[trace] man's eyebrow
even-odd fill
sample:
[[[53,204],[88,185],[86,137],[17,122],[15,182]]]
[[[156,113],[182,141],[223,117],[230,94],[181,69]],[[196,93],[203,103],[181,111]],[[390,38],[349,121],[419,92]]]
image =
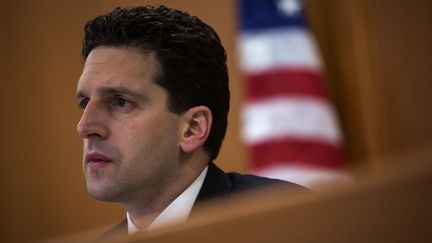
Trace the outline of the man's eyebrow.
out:
[[[134,91],[124,87],[102,87],[97,90],[97,91],[100,95],[113,94],[122,94],[131,96],[139,99],[144,100],[146,99],[146,96],[143,94],[139,92]],[[81,98],[88,97],[83,91],[78,91],[77,94],[77,98]]]
[[[102,94],[122,94],[131,96],[136,98],[143,99],[145,98],[144,94],[129,89],[124,87],[103,87],[99,89],[98,92]]]

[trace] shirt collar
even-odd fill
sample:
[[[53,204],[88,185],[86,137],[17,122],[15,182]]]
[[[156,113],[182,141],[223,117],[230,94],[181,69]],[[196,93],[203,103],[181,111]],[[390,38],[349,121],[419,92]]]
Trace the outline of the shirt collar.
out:
[[[147,230],[158,228],[170,224],[185,221],[188,217],[192,209],[194,203],[203,184],[208,168],[208,166],[206,166],[199,176],[195,179],[191,185],[184,191],[161,212],[158,216],[149,226]],[[132,222],[132,221],[128,212],[126,214],[128,229],[128,234],[131,235],[141,230]]]

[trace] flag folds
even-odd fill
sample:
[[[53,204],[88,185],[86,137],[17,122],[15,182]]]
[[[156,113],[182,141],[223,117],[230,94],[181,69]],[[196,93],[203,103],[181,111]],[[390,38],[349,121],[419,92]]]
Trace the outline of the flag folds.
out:
[[[318,183],[324,182],[338,178],[347,177],[343,171],[342,136],[336,118],[336,114],[327,96],[323,81],[322,66],[316,47],[306,22],[302,2],[298,0],[240,0],[240,24],[241,28],[239,38],[240,64],[246,80],[246,102],[243,112],[243,137],[250,151],[251,167],[253,172],[260,175],[292,181],[307,186],[312,187]]]

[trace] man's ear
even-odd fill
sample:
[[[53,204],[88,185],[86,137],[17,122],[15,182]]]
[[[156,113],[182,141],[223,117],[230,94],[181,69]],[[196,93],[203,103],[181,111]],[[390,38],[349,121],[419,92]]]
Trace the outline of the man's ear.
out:
[[[181,136],[180,146],[182,151],[186,153],[192,152],[204,144],[207,139],[209,135],[212,123],[212,114],[209,108],[205,106],[197,106],[191,108],[183,114],[183,124]]]

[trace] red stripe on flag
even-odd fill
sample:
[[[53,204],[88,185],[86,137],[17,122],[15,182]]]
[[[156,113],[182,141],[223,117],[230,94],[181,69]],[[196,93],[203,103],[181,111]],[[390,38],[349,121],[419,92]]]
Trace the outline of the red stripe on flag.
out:
[[[275,69],[257,74],[245,74],[248,83],[246,92],[248,99],[255,99],[266,98],[277,95],[309,95],[323,98],[327,98],[327,94],[323,86],[323,80],[322,76],[311,70],[285,69]]]
[[[286,138],[287,139],[275,140],[270,140],[266,142],[253,145],[250,145],[250,149],[253,168],[258,170],[272,165],[287,165],[312,166],[327,167],[335,169],[343,167],[343,157],[341,149],[336,145],[328,143],[316,141],[306,141],[298,139]]]

